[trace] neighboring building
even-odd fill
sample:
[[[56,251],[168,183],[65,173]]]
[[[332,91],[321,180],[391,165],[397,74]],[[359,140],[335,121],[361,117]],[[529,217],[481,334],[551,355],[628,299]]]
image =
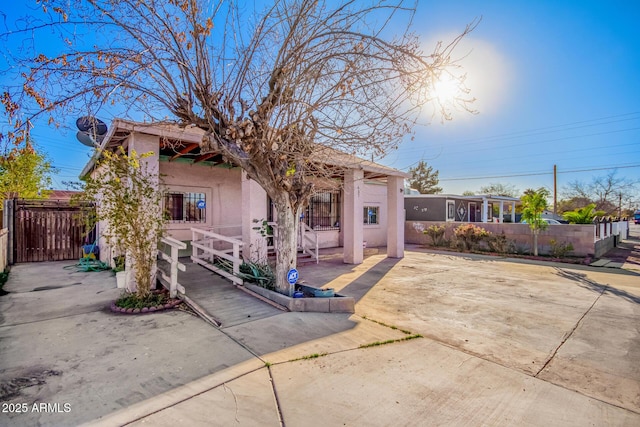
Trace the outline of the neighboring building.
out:
[[[260,258],[266,250],[265,239],[256,228],[265,220],[275,220],[274,206],[269,202],[265,191],[239,168],[227,163],[220,153],[199,151],[204,131],[196,128],[183,129],[175,125],[138,123],[115,119],[101,144],[101,149],[112,150],[119,146],[142,153],[151,152],[156,154],[144,159],[162,176],[165,210],[170,217],[167,229],[168,235],[182,241],[188,241],[192,239],[191,227],[242,238],[245,247],[256,253],[242,252],[245,259]],[[301,219],[317,237],[320,248],[344,247],[344,262],[357,264],[363,261],[363,246],[387,246],[388,257],[402,257],[404,253],[404,181],[409,175],[403,172],[337,152],[331,158],[331,165],[345,171],[342,178],[336,178],[334,185],[314,195]],[[97,158],[93,157],[83,170],[82,176],[93,173]],[[108,251],[102,250],[103,258],[108,259]],[[101,250],[107,243],[101,241]]]
[[[515,208],[520,199],[506,196],[480,195],[465,196],[446,194],[438,194],[434,195],[405,195],[406,221],[436,221],[459,222],[515,222]]]

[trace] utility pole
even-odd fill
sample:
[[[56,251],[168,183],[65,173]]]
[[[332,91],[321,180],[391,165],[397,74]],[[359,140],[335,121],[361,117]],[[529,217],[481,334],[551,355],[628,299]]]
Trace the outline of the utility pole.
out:
[[[621,219],[622,217],[622,194],[620,191],[619,196],[619,213],[618,218]]]
[[[557,165],[554,164],[553,169],[553,184],[554,188],[553,193],[553,206],[554,206],[553,210],[554,216],[557,216]]]

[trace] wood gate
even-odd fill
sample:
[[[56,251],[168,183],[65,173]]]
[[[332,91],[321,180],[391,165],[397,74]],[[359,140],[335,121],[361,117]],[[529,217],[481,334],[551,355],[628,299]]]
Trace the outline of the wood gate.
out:
[[[79,259],[82,255],[82,245],[86,242],[93,243],[94,236],[87,236],[85,219],[88,214],[89,205],[72,205],[67,201],[29,200],[16,200],[14,210],[14,262],[35,262]]]

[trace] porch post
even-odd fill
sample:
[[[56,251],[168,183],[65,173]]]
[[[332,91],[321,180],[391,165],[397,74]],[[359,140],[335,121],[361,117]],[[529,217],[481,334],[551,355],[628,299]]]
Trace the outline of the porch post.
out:
[[[483,197],[482,202],[482,213],[481,215],[483,224],[488,222],[488,201],[486,197]]]
[[[515,223],[516,204],[516,203],[517,202],[512,202],[511,207],[511,222],[514,223]]]
[[[499,204],[499,221],[497,222],[501,223],[503,222],[504,208],[504,201],[501,200]]]
[[[353,264],[359,264],[363,262],[363,200],[364,172],[361,170],[355,170],[351,169],[345,172],[344,183],[344,219],[343,223],[344,245],[344,252],[343,257],[344,263]]]
[[[262,227],[263,221],[267,220],[267,196],[265,191],[256,181],[249,179],[246,173],[242,170],[241,175],[242,219],[242,240],[244,244],[242,252],[243,259],[247,261],[262,262],[266,262],[267,258],[267,243],[265,238],[261,235],[259,230],[253,229]]]
[[[400,258],[404,257],[404,223],[405,219],[404,200],[404,178],[393,176],[387,176],[387,213],[388,217],[387,222],[387,257],[394,258]]]

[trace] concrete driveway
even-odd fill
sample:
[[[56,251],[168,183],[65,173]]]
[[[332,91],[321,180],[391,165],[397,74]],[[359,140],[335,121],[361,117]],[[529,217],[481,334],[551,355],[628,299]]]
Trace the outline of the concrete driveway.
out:
[[[75,413],[35,417],[12,416],[12,423],[35,420],[43,424],[68,425],[102,416],[95,425],[325,425],[505,425],[573,426],[596,425],[640,426],[640,275],[635,271],[524,262],[486,257],[428,253],[413,247],[402,260],[387,259],[382,255],[371,256],[356,267],[333,261],[300,267],[302,278],[315,285],[327,284],[357,298],[356,315],[304,313],[284,313],[218,330],[185,313],[157,314],[128,319],[100,311],[79,314],[65,330],[66,346],[47,353],[44,344],[60,326],[61,316],[42,322],[29,319],[6,321],[0,325],[0,379],[11,378],[33,366],[67,372],[49,376],[52,386],[36,386],[18,401],[32,402],[40,396],[51,401],[72,401]],[[110,366],[120,370],[123,386],[98,387]],[[101,339],[77,333],[93,321],[106,331]],[[106,333],[110,327],[133,334],[124,346],[120,335]],[[166,353],[180,356],[179,369],[164,363]],[[11,313],[18,301],[8,308],[5,298],[21,296],[11,294],[0,298],[0,310]],[[80,339],[94,343],[93,352],[77,350]],[[70,395],[64,384],[83,390],[84,396]],[[30,344],[44,350],[38,356],[30,355]],[[136,357],[161,364],[157,366],[137,363]],[[63,379],[66,375],[83,379],[75,382]],[[402,340],[417,333],[424,338]],[[71,353],[73,361],[59,363]],[[106,351],[115,344],[118,351]]]

